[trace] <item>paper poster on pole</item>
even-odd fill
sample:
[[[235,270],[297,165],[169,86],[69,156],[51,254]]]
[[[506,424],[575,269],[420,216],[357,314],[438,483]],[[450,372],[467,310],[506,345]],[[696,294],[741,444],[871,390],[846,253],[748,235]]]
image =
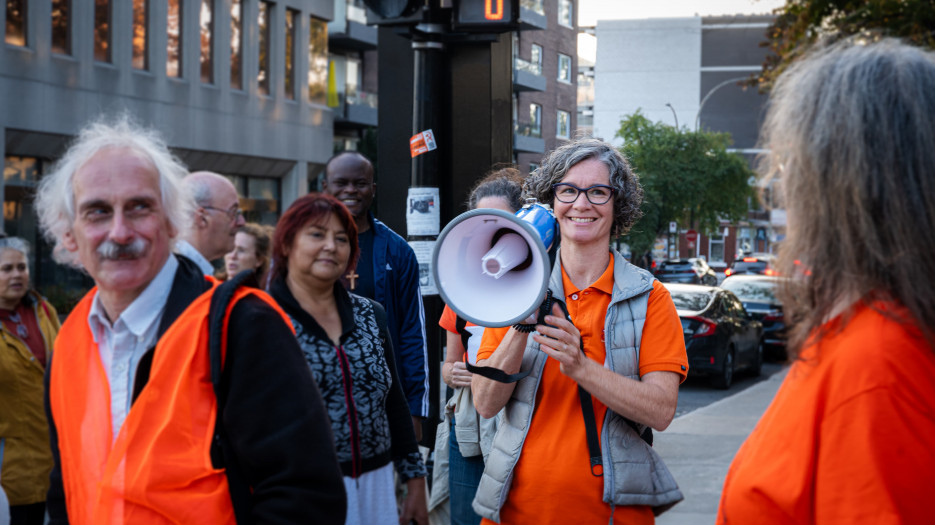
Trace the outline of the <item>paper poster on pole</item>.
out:
[[[414,236],[438,235],[440,231],[439,189],[430,187],[419,187],[417,188],[409,188],[407,200],[407,235]]]
[[[434,241],[410,241],[409,244],[415,253],[419,268],[419,283],[422,296],[429,295],[437,295],[438,291],[432,270],[432,256],[436,242]]]
[[[424,153],[437,149],[437,144],[432,130],[430,129],[413,135],[410,139],[410,149],[411,157],[414,158]]]

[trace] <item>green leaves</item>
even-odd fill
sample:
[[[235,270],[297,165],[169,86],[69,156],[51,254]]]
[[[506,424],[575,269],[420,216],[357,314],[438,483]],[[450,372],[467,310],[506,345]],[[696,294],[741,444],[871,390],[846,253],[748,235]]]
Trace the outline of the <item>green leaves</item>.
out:
[[[742,156],[726,151],[732,141],[729,133],[680,130],[661,123],[652,123],[638,111],[623,118],[616,136],[625,140],[621,152],[628,158],[644,189],[643,216],[624,238],[635,254],[650,250],[657,237],[667,232],[669,221],[677,221],[682,225],[705,231],[713,231],[719,228],[721,219],[738,220],[746,216],[750,198],[756,197],[748,182],[754,174]]]

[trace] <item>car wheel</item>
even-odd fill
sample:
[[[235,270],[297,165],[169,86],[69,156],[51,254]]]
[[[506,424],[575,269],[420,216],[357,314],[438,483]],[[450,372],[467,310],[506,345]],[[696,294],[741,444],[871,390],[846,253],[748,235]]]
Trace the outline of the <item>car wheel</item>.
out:
[[[733,381],[734,369],[734,351],[733,347],[730,347],[724,359],[720,373],[712,379],[713,386],[720,389],[728,389],[731,385]]]
[[[750,368],[750,375],[753,377],[758,377],[761,375],[764,358],[764,344],[762,340],[760,340],[757,345],[755,349],[755,354],[753,362]]]

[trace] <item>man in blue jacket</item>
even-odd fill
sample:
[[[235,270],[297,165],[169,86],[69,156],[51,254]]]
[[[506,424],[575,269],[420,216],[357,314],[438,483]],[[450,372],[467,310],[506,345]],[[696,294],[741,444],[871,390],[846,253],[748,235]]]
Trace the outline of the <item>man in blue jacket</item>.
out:
[[[356,294],[376,300],[383,305],[387,313],[398,372],[405,392],[417,437],[421,440],[421,427],[420,418],[427,417],[429,408],[427,354],[424,312],[419,285],[419,268],[414,252],[404,239],[374,217],[370,211],[376,188],[372,163],[360,153],[348,151],[335,155],[328,161],[325,172],[326,178],[323,190],[341,200],[353,215],[358,229],[360,256],[355,272],[348,274],[343,280],[348,289]]]

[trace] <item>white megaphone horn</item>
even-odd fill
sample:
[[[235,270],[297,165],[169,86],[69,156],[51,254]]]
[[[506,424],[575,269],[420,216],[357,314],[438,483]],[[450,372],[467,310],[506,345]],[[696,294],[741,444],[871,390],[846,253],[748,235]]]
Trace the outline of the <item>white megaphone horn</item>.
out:
[[[433,256],[433,272],[440,294],[447,305],[464,319],[480,326],[493,327],[508,326],[522,321],[539,308],[546,294],[551,268],[549,251],[556,240],[556,221],[549,207],[532,201],[514,215],[497,209],[477,209],[461,214],[449,223],[438,237]]]

